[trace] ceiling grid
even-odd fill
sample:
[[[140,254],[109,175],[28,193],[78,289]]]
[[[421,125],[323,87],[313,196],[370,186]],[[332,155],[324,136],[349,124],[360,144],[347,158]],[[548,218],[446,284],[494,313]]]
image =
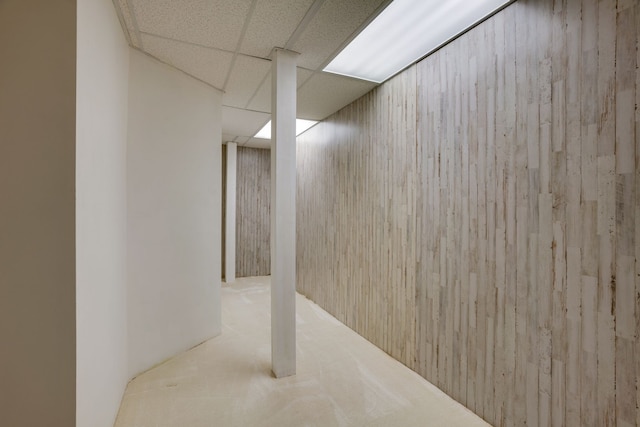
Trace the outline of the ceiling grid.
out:
[[[274,47],[282,47],[300,53],[298,72],[298,117],[304,119],[321,120],[368,92],[375,84],[347,77],[321,72],[323,67],[388,4],[391,0],[113,0],[130,45],[171,66],[223,91],[223,142],[231,141],[250,146],[269,147],[270,141],[252,137],[271,117],[270,53]]]
[[[240,47],[242,44],[250,21],[256,6],[257,0],[253,0],[244,22],[240,37],[237,43],[232,60],[231,65],[228,72],[223,85],[223,92],[226,91],[227,85],[232,72],[234,68]]]

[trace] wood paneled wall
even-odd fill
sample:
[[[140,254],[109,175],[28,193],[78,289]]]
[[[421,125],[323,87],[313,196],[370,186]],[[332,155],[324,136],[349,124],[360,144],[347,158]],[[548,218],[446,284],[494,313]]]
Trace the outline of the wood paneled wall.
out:
[[[236,207],[236,277],[266,276],[270,274],[270,154],[270,150],[237,146]],[[226,184],[226,146],[223,144],[223,163],[222,172],[223,176],[222,225],[222,270],[224,278],[225,254],[225,238]]]
[[[640,5],[634,0],[520,0],[301,136],[298,145],[298,289],[332,314],[494,425],[573,426],[640,425],[640,264],[640,198],[635,194],[640,181],[639,115],[637,108],[640,81],[638,47],[640,28]]]
[[[237,154],[236,233],[236,277],[265,276],[270,274],[270,196],[271,192],[270,175],[270,150],[244,147],[237,147]]]
[[[416,240],[415,193],[416,163],[415,98],[408,98],[406,94],[415,91],[416,79],[415,67],[372,92],[298,138],[297,249],[297,289],[322,306],[344,323],[399,360],[412,368],[415,351],[415,286]]]

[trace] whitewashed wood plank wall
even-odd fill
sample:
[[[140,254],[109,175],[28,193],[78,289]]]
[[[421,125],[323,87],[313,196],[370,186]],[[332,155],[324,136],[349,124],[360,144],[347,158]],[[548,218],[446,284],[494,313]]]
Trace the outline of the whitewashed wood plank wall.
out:
[[[237,147],[237,182],[236,205],[237,214],[236,229],[236,277],[265,276],[270,274],[270,196],[271,192],[270,175],[270,151],[266,149],[261,149],[246,147]]]
[[[397,359],[413,369],[494,425],[569,426],[631,426],[640,424],[640,202],[636,189],[640,184],[639,52],[640,4],[634,0],[520,0],[299,137],[298,147],[298,290]]]
[[[340,320],[410,367],[414,366],[415,346],[416,220],[415,211],[416,165],[415,98],[405,96],[416,89],[415,67],[337,113],[326,123],[320,124],[298,138],[297,249],[297,286],[299,291],[326,308]]]
[[[237,148],[236,195],[236,277],[266,276],[270,274],[270,150],[241,146]],[[224,226],[225,222],[226,186],[226,146],[223,145],[223,162],[222,171],[223,175],[222,222],[222,253],[223,279],[225,260],[224,243],[225,231]]]

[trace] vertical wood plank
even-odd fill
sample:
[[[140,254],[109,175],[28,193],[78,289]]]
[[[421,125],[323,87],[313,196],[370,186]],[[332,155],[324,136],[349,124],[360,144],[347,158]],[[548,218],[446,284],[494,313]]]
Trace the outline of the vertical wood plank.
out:
[[[236,277],[262,276],[270,274],[270,195],[271,191],[270,180],[270,155],[269,150],[245,147],[237,147],[237,153],[236,236]]]
[[[640,356],[640,320],[640,263],[637,261],[640,256],[640,195],[637,193],[640,188],[640,140],[640,110],[636,107],[635,114],[635,185],[636,190],[635,205],[635,275],[635,318],[636,322],[634,348],[635,356],[636,411],[635,424],[640,426]],[[639,91],[640,81],[640,49],[636,49],[636,72],[635,77],[636,99],[636,106],[640,105],[640,89]],[[635,28],[636,46],[640,41],[640,7],[635,7]]]
[[[615,148],[616,154],[616,218],[617,242],[615,265],[615,319],[616,343],[615,347],[616,385],[616,420],[618,425],[630,426],[636,423],[636,375],[631,375],[636,369],[634,361],[638,356],[635,352],[635,344],[638,339],[636,332],[636,318],[635,265],[637,261],[635,257],[635,199],[636,147],[635,120],[636,100],[636,59],[637,55],[636,2],[623,2],[618,3],[616,49]]]
[[[598,208],[597,231],[599,242],[599,262],[597,348],[598,369],[597,374],[597,416],[596,420],[599,425],[615,425],[615,391],[616,387],[615,372],[615,296],[613,292],[615,281],[615,259],[616,255],[615,214],[616,207],[615,196],[615,63],[616,50],[611,48],[616,45],[616,2],[612,0],[601,0],[598,9],[598,105],[598,151],[597,168],[598,190]]]

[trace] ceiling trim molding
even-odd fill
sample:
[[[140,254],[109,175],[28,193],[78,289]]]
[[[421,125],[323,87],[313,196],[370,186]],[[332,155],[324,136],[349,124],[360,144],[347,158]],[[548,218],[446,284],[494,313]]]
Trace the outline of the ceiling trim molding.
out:
[[[118,0],[112,0],[113,5],[120,23],[128,45],[132,47],[132,44],[131,35],[122,11],[118,4]]]
[[[126,0],[127,7],[129,10],[129,14],[130,14],[133,27],[136,38],[138,42],[138,46],[135,46],[141,49],[143,49],[144,48],[141,35],[140,34],[139,24],[138,24],[136,15],[132,4],[132,0]]]
[[[251,112],[256,113],[267,114],[271,114],[270,112],[266,111],[257,110],[245,108],[243,108],[235,106],[227,105],[223,103],[222,106],[226,108],[229,108],[238,110]]]

